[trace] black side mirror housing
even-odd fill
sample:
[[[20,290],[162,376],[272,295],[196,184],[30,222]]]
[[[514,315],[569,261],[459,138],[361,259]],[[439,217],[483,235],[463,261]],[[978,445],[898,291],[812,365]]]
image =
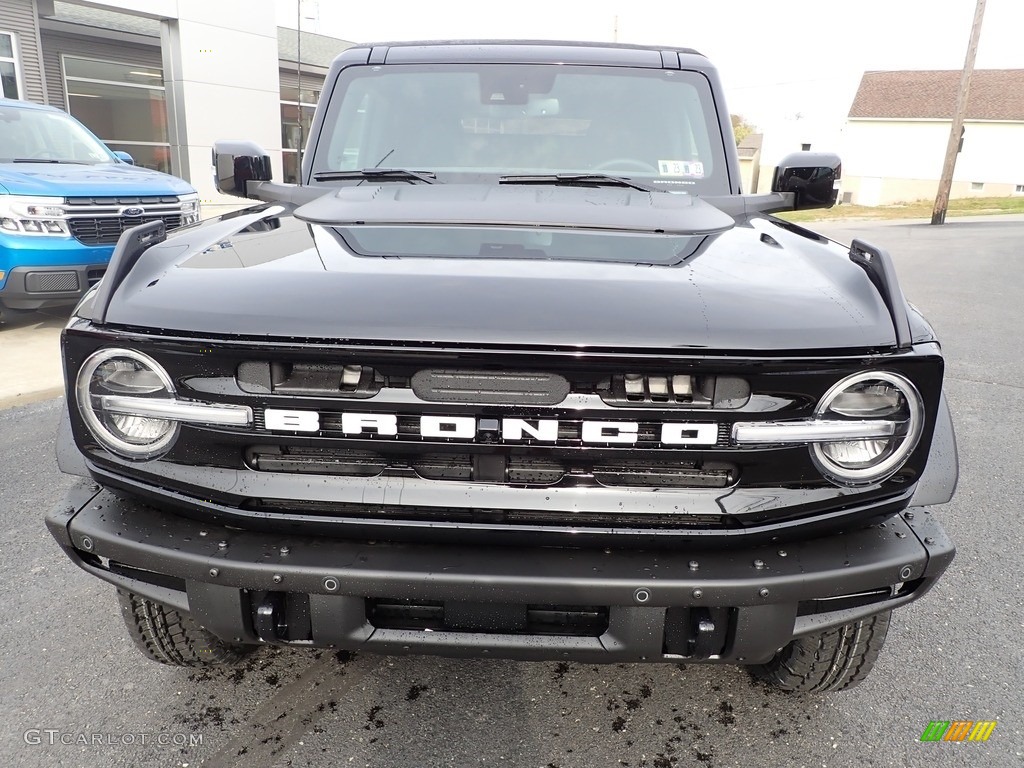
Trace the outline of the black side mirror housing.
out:
[[[832,153],[810,152],[796,152],[785,156],[776,167],[772,184],[772,192],[781,193],[792,193],[794,197],[793,210],[829,208],[835,205],[838,194],[838,182],[841,177],[841,162],[839,157]]]
[[[245,198],[254,197],[249,188],[250,182],[268,182],[272,180],[272,174],[270,158],[262,148],[253,142],[245,141],[228,141],[222,140],[214,143],[212,153],[214,179],[216,187],[221,193]]]

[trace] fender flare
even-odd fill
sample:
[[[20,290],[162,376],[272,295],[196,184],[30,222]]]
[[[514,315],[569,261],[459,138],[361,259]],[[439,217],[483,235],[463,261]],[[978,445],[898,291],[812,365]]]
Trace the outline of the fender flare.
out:
[[[940,399],[927,465],[910,502],[909,507],[920,507],[947,503],[951,500],[957,485],[959,470],[958,455],[955,432],[948,404],[943,392]]]

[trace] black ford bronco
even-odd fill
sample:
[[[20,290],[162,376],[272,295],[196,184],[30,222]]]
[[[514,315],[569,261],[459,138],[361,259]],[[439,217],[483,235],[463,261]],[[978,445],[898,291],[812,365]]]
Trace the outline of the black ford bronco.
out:
[[[695,51],[598,44],[476,42],[372,45],[347,49],[330,69],[311,129],[298,186],[274,183],[264,151],[247,142],[220,142],[213,150],[219,189],[255,200],[253,207],[166,235],[159,221],[124,233],[105,278],[80,304],[62,337],[68,405],[59,436],[60,468],[85,478],[46,524],[74,563],[116,586],[129,632],[147,657],[180,666],[231,662],[260,644],[544,660],[724,662],[743,665],[785,691],[824,691],[851,687],[867,675],[883,643],[892,609],[923,596],[946,569],[955,551],[929,508],[950,500],[957,478],[956,443],[942,391],[943,359],[933,330],[902,294],[888,253],[860,241],[844,247],[769,214],[834,204],[841,165],[833,154],[794,153],[776,168],[771,194],[745,195],[723,90],[712,65]]]

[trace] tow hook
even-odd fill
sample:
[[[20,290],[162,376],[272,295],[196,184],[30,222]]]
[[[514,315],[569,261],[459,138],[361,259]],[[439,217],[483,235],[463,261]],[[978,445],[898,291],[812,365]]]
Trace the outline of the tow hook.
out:
[[[281,593],[272,592],[267,594],[263,601],[257,606],[254,617],[254,631],[261,641],[271,643],[287,638],[288,625],[283,608],[284,599]]]

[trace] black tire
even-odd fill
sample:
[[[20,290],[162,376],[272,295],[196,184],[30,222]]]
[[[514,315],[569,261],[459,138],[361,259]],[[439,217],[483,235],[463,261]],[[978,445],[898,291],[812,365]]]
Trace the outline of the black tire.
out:
[[[768,663],[751,667],[752,674],[778,690],[795,693],[820,693],[847,689],[858,685],[870,672],[884,644],[890,622],[891,610],[840,627],[793,640]]]
[[[118,595],[123,617],[130,636],[140,651],[151,660],[168,665],[190,667],[223,666],[237,664],[254,646],[237,645],[225,642],[201,627],[189,616],[164,605],[133,594],[123,592],[119,590]]]

